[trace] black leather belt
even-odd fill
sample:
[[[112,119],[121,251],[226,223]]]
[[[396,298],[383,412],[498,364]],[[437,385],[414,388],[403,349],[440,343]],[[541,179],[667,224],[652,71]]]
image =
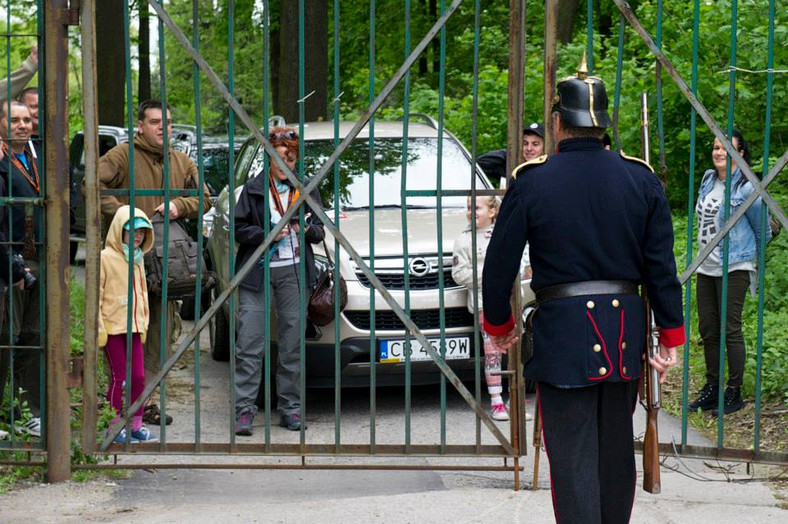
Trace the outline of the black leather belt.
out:
[[[537,304],[542,304],[549,301],[566,298],[589,295],[612,294],[638,294],[638,284],[628,281],[621,281],[606,280],[602,281],[588,281],[556,285],[547,287],[539,290],[535,292]]]

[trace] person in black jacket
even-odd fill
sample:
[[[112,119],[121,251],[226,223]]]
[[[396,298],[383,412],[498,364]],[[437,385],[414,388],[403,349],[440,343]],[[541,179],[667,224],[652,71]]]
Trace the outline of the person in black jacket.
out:
[[[306,212],[305,246],[300,245],[298,214],[283,228],[267,252],[240,284],[235,365],[236,419],[236,435],[252,435],[253,418],[257,410],[255,403],[261,383],[262,359],[270,343],[264,336],[264,319],[267,314],[264,293],[265,286],[270,285],[272,302],[277,310],[278,358],[276,381],[281,426],[297,432],[301,427],[300,411],[301,403],[299,342],[305,331],[300,321],[299,296],[310,293],[317,281],[311,244],[321,243],[324,238],[323,223],[316,216]],[[264,170],[245,184],[235,209],[235,239],[239,245],[236,263],[236,272],[243,266],[300,194],[272,158],[269,171]],[[299,150],[299,138],[296,132],[288,128],[276,127],[269,133],[269,141],[291,171],[295,169]],[[303,288],[299,275],[299,261],[301,256],[305,256],[306,276]],[[266,192],[268,196],[268,224],[266,224]],[[269,281],[265,282],[265,266],[269,269]],[[319,202],[319,195],[316,190],[312,195]]]
[[[632,420],[645,345],[646,310],[637,288],[645,287],[659,328],[660,351],[650,362],[664,380],[668,368],[676,363],[676,347],[684,343],[681,288],[676,273],[670,212],[661,183],[645,163],[605,149],[601,140],[610,121],[604,85],[599,78],[588,76],[584,59],[576,75],[558,83],[551,122],[558,153],[518,167],[503,202],[488,249],[483,273],[484,327],[494,343],[504,349],[511,347],[520,334],[516,333],[509,299],[524,247],[528,241],[537,305],[532,320],[533,355],[523,355],[525,377],[536,381],[545,446],[549,457],[555,516],[559,522],[622,523],[630,519],[636,480]]]
[[[523,130],[523,143],[522,148],[523,162],[527,162],[536,158],[544,154],[544,129],[541,123],[534,122],[525,126]],[[508,155],[506,149],[501,149],[488,152],[482,155],[477,158],[477,163],[491,180],[500,180],[506,178],[506,164]]]
[[[28,347],[16,350],[14,362],[15,387],[21,387],[24,392],[19,400],[27,405],[32,415],[30,419],[22,422],[20,429],[34,436],[41,436],[41,422],[40,418],[41,398],[40,364],[41,360],[40,315],[40,292],[38,283],[40,254],[40,237],[43,225],[39,206],[4,206],[0,232],[4,237],[1,241],[12,241],[11,253],[18,256],[12,267],[12,279],[16,284],[20,278],[24,279],[27,270],[18,257],[24,255],[24,263],[30,272],[29,286],[17,285],[13,288],[13,310],[5,315],[8,321],[0,336],[1,344],[6,346],[11,340],[13,345]],[[18,101],[0,103],[0,137],[4,138],[1,149],[0,180],[4,196],[34,198],[40,196],[40,178],[36,158],[33,154],[28,143],[32,132],[32,119],[26,106]],[[0,279],[5,280],[8,274],[8,255],[5,246],[0,252],[0,271],[4,271]],[[4,361],[8,360],[7,350],[0,350],[4,355]],[[6,373],[0,378],[4,381]]]

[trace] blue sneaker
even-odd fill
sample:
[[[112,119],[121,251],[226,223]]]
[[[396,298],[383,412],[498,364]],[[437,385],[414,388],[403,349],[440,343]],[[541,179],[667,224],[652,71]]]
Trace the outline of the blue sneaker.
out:
[[[132,440],[133,441],[136,439],[137,442],[154,442],[158,441],[158,437],[154,434],[150,432],[147,428],[143,426],[139,429],[131,432]]]
[[[115,438],[114,443],[124,444],[128,441],[130,443],[136,443],[140,441],[135,438],[133,432],[130,441],[127,437],[126,430],[124,427],[120,432]]]
[[[299,431],[302,426],[302,422],[299,414],[297,413],[282,415],[279,425],[292,431]],[[307,427],[306,424],[303,424],[303,427],[306,431]]]

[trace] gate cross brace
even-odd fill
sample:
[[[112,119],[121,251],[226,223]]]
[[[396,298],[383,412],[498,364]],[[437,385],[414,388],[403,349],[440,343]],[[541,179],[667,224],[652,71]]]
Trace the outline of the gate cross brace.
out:
[[[310,194],[326,176],[334,163],[355,138],[382,104],[458,7],[462,0],[455,0],[426,35],[334,152],[306,187],[288,168],[245,111],[206,62],[196,51],[183,33],[155,0],[147,0],[167,26],[230,106],[258,140],[288,178],[301,193],[270,232],[264,241],[231,280],[227,289],[219,295],[209,309],[196,324],[127,412],[132,413],[141,406],[218,310],[257,262],[264,252],[298,209],[304,202],[308,203],[347,252],[403,323],[428,352],[438,366],[508,454],[515,456],[516,452],[511,444],[453,371],[427,341],[426,337],[394,299],[346,238],[333,223],[317,201]],[[125,423],[124,418],[113,429],[102,444],[102,450],[106,450]]]
[[[760,196],[784,228],[788,227],[788,219],[780,206],[764,188],[784,166],[786,153],[774,168],[770,170],[763,184],[733,146],[731,142],[704,106],[697,98],[668,58],[656,45],[650,35],[639,21],[625,0],[614,0],[621,13],[628,21],[658,60],[666,70],[695,110],[709,127],[715,136],[722,144],[732,159],[754,187],[754,197],[750,205]],[[722,238],[722,230],[702,252],[703,256],[698,256],[689,268],[697,268],[703,260]],[[686,282],[688,269],[682,276],[681,281]],[[736,222],[731,220],[730,225],[725,232]]]

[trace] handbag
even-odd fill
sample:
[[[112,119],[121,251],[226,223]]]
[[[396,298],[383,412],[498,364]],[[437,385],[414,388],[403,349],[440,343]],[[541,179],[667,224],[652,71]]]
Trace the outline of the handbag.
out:
[[[324,326],[330,324],[334,319],[335,292],[334,269],[334,265],[330,257],[325,241],[323,241],[326,254],[329,263],[327,268],[322,271],[317,280],[317,283],[309,299],[307,310],[307,316],[309,321],[316,326]],[[342,311],[346,307],[348,298],[347,285],[343,277],[339,276],[339,311]]]

